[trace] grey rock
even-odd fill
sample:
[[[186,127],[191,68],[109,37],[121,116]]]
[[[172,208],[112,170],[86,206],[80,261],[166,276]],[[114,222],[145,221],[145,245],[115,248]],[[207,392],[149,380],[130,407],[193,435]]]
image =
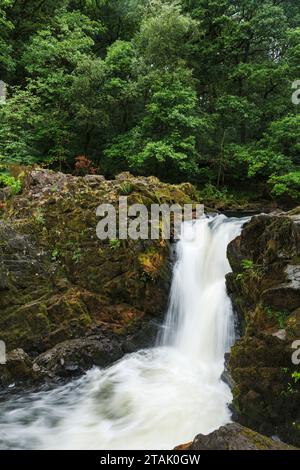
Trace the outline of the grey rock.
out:
[[[40,355],[36,358],[33,365],[56,376],[65,377],[78,375],[94,366],[104,367],[108,365],[122,357],[123,353],[121,348],[117,341],[101,334],[62,342],[51,349]]]

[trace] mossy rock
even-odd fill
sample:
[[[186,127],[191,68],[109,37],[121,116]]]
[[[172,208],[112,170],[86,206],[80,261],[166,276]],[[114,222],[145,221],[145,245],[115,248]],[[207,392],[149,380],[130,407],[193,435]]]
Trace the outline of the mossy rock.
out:
[[[5,210],[0,226],[0,338],[6,341],[8,349],[22,348],[33,356],[55,346],[58,342],[75,339],[91,333],[95,327],[125,335],[140,321],[149,321],[150,317],[160,318],[167,305],[170,280],[169,248],[168,243],[157,240],[122,241],[116,245],[99,239],[96,235],[96,227],[99,220],[96,215],[96,209],[102,203],[112,203],[118,209],[119,198],[125,186],[130,187],[129,203],[142,202],[148,206],[162,202],[185,204],[198,202],[192,198],[198,194],[192,185],[171,185],[161,182],[156,178],[135,177],[129,174],[119,175],[115,180],[107,181],[101,176],[80,177],[36,169],[27,174],[23,192],[19,195],[6,201]]]
[[[236,423],[230,423],[207,435],[203,435],[201,434],[197,435],[192,443],[176,448],[176,450],[190,450],[194,451],[209,450],[232,450],[230,451],[239,450],[295,450],[297,449],[282,442],[276,441],[253,430]]]
[[[294,214],[283,214],[277,215],[263,215],[255,217],[245,226],[240,236],[228,246],[228,257],[234,273],[227,275],[227,287],[242,324],[242,337],[232,349],[229,367],[235,385],[233,390],[234,398],[233,403],[236,415],[241,423],[267,434],[277,434],[288,442],[300,446],[300,434],[297,426],[300,416],[300,383],[293,380],[292,373],[298,369],[292,362],[292,342],[300,338],[300,269],[299,265],[300,251],[300,227]],[[243,268],[244,259],[250,260],[248,269]]]

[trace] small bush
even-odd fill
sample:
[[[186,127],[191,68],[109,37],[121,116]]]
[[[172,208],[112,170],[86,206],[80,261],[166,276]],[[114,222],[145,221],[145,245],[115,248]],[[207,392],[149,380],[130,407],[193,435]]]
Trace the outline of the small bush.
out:
[[[241,265],[244,270],[254,269],[252,268],[254,268],[254,264],[252,260],[248,259],[245,259],[241,261]]]
[[[280,198],[281,197],[286,197],[291,198],[295,200],[300,199],[300,170],[295,172],[291,172],[281,176],[275,175],[271,176],[268,183],[271,188],[271,192],[273,196]]]
[[[87,157],[83,155],[75,158],[75,173],[80,176],[84,176],[90,174],[96,174],[97,170],[93,165],[92,161],[87,158]]]
[[[287,314],[285,312],[274,310],[270,307],[266,307],[266,311],[267,315],[270,320],[275,320],[280,328],[283,329],[286,327]]]
[[[227,191],[229,190],[225,187],[221,189],[220,189],[213,185],[209,183],[205,185],[204,189],[200,191],[200,197],[205,201],[209,203],[210,202],[220,201],[225,202],[233,202],[234,200],[234,196]]]
[[[263,266],[255,264],[252,260],[248,259],[243,259],[241,262],[241,266],[243,270],[243,272],[238,274],[235,278],[240,281],[245,281],[243,280],[251,278],[254,280],[259,280],[261,277],[263,273]]]
[[[13,194],[17,194],[21,192],[22,186],[21,181],[18,179],[5,173],[0,173],[0,185],[1,185],[5,187],[9,187],[12,193]]]
[[[120,248],[121,244],[121,241],[118,239],[110,239],[109,242],[110,248],[114,250]]]
[[[121,184],[120,189],[120,194],[125,196],[130,195],[133,191],[133,187],[132,183],[128,182],[125,182]]]

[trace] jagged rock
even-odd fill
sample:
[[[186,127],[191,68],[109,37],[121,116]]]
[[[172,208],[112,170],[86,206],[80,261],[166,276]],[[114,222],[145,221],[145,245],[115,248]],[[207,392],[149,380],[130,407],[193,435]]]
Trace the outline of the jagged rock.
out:
[[[195,451],[208,450],[297,450],[297,449],[277,440],[274,440],[236,423],[232,423],[222,427],[208,435],[197,435],[192,443],[177,447],[177,450],[191,450]]]
[[[300,371],[297,365],[292,363],[292,342],[300,337],[300,285],[299,281],[300,261],[300,225],[293,214],[285,213],[256,216],[244,228],[241,235],[228,246],[228,257],[234,273],[227,275],[227,288],[239,317],[243,336],[233,347],[229,363],[229,368],[234,381],[233,394],[234,413],[242,424],[268,435],[277,434],[285,441],[300,446],[300,383],[292,374]],[[243,260],[247,260],[246,266]]]

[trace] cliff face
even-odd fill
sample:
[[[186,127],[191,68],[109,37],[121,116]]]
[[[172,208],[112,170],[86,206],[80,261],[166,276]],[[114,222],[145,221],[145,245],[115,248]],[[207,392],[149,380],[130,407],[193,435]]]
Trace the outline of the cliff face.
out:
[[[276,215],[262,215],[255,217],[245,227],[241,235],[228,246],[228,257],[234,273],[227,275],[227,287],[239,316],[243,336],[232,349],[229,366],[234,383],[234,399],[233,403],[235,416],[241,423],[268,435],[278,434],[285,441],[300,446],[300,368],[295,362],[295,341],[300,339],[300,209],[289,213]]]
[[[18,347],[19,351],[8,355],[8,366],[0,366],[0,383],[6,384],[14,380],[14,371],[22,368],[22,376],[37,376],[42,370],[47,374],[73,375],[94,364],[105,365],[130,351],[151,344],[156,333],[156,326],[166,308],[170,277],[169,246],[167,242],[146,240],[137,241],[125,240],[100,241],[96,235],[96,227],[99,220],[96,216],[96,208],[103,203],[111,203],[117,207],[120,195],[128,195],[128,204],[142,203],[148,206],[153,203],[191,203],[195,189],[190,185],[174,186],[162,183],[155,178],[135,178],[128,174],[120,175],[116,180],[107,181],[101,176],[76,177],[44,170],[35,170],[27,176],[25,187],[21,194],[6,201],[0,223],[0,339],[5,341],[9,353]],[[50,354],[42,354],[50,349]]]

